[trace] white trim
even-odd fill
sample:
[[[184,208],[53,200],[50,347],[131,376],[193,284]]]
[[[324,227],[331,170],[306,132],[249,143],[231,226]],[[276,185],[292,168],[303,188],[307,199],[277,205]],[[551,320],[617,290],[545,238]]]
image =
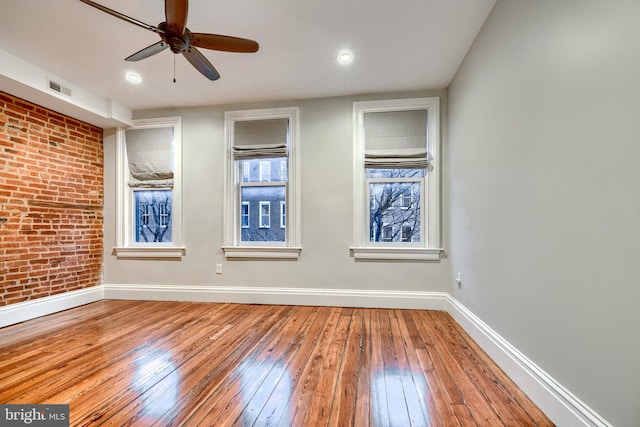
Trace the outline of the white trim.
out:
[[[414,261],[440,261],[444,249],[430,248],[406,247],[351,247],[350,250],[355,260],[391,260]]]
[[[301,247],[297,247],[271,246],[267,247],[263,246],[223,246],[222,249],[227,260],[242,259],[281,260],[297,260],[300,256],[302,249]]]
[[[120,247],[112,248],[117,258],[142,259],[157,259],[180,258],[186,254],[186,248],[184,247],[169,246],[165,247],[151,246],[137,246],[133,247]]]
[[[210,302],[242,303],[249,304],[273,304],[383,308],[438,310],[445,310],[447,306],[448,294],[443,292],[402,291],[384,290],[364,290],[309,288],[296,288],[241,286],[222,286],[190,285],[186,286],[160,285],[136,285],[111,284],[105,285],[105,299],[129,299]]]
[[[607,427],[613,426],[548,374],[492,329],[452,296],[448,295],[448,305],[446,309],[456,321],[471,337],[492,359],[557,426]]]
[[[91,287],[36,299],[13,304],[6,306],[0,307],[0,328],[57,312],[98,301],[104,299],[103,288],[101,285]]]

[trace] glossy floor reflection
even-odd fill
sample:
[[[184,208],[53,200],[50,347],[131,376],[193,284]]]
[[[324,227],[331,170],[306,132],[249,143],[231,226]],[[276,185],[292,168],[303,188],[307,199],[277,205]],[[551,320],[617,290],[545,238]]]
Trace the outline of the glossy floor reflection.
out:
[[[390,368],[374,375],[372,383],[372,411],[375,415],[375,419],[382,420],[381,424],[386,425],[409,426],[428,426],[430,417],[426,404],[428,400],[428,390],[424,376],[417,372],[415,376],[411,371],[394,368]]]
[[[345,426],[551,426],[551,422],[459,327],[447,313],[434,311],[255,305],[140,301],[102,301],[0,329],[0,403],[69,403],[71,426]]]
[[[156,392],[157,399],[144,399],[142,411],[147,419],[157,419],[162,417],[166,413],[166,408],[174,406],[177,402],[178,398],[178,391],[181,383],[179,373],[176,369],[176,365],[172,361],[172,356],[170,352],[163,351],[146,353],[135,359],[135,374],[132,383],[132,388],[142,394],[154,385],[162,391]],[[162,384],[159,388],[158,384]]]

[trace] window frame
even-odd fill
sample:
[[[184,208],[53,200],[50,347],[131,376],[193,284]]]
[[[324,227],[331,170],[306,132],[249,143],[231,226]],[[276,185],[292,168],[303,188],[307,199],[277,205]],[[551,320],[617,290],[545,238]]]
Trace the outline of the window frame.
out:
[[[440,97],[416,98],[366,101],[353,103],[354,136],[353,140],[354,164],[354,230],[353,245],[350,249],[353,258],[357,260],[420,261],[439,261],[443,252],[441,247],[440,184]],[[421,201],[422,205],[422,216],[421,225],[423,236],[420,242],[370,242],[369,218],[370,200],[364,157],[365,150],[364,117],[367,113],[402,111],[412,110],[427,110],[427,149],[430,156],[430,168],[423,180]]]
[[[301,241],[299,149],[299,107],[284,107],[278,108],[230,111],[225,112],[225,157],[224,204],[224,215],[223,219],[224,239],[222,249],[227,260],[254,259],[285,260],[297,260],[302,252]],[[240,222],[241,188],[239,179],[242,180],[240,163],[233,158],[233,150],[235,126],[236,121],[282,119],[287,118],[289,125],[288,134],[287,179],[285,187],[285,198],[287,205],[285,221],[287,225],[284,242],[242,242],[240,238],[241,226]],[[264,185],[271,185],[275,182],[265,182]]]
[[[172,127],[174,136],[173,145],[173,165],[172,210],[171,214],[172,228],[172,242],[135,242],[135,234],[134,189],[129,187],[130,175],[129,166],[127,161],[125,128],[117,128],[116,134],[116,245],[113,249],[117,258],[156,259],[179,258],[185,255],[187,249],[183,246],[182,219],[182,117],[168,117],[133,120],[130,129],[146,129],[166,127]]]

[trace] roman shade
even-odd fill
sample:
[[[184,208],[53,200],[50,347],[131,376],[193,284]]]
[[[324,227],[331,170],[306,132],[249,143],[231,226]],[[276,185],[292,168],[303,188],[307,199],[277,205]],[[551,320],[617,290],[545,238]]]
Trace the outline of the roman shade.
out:
[[[173,127],[159,127],[161,128],[131,129],[125,131],[127,156],[131,179],[129,186],[134,187],[169,187],[173,185],[173,164],[172,153]]]
[[[376,169],[418,169],[429,168],[429,155],[427,151],[427,110],[411,110],[408,111],[372,112],[364,114],[365,160],[365,167]]]
[[[287,143],[288,139],[288,119],[283,119],[256,120],[242,121],[236,121],[234,124],[233,156],[235,160],[242,160],[264,158],[269,158],[286,157],[288,153]]]

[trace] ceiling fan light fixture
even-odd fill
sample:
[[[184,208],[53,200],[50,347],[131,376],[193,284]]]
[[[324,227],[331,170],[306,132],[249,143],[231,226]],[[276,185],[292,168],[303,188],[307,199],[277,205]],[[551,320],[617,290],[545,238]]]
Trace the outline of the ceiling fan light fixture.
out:
[[[349,64],[353,62],[353,54],[351,51],[345,50],[341,50],[336,57],[337,61],[341,64],[345,65]]]
[[[138,73],[134,72],[127,72],[125,75],[125,79],[130,83],[134,84],[138,84],[142,82],[142,78]]]

